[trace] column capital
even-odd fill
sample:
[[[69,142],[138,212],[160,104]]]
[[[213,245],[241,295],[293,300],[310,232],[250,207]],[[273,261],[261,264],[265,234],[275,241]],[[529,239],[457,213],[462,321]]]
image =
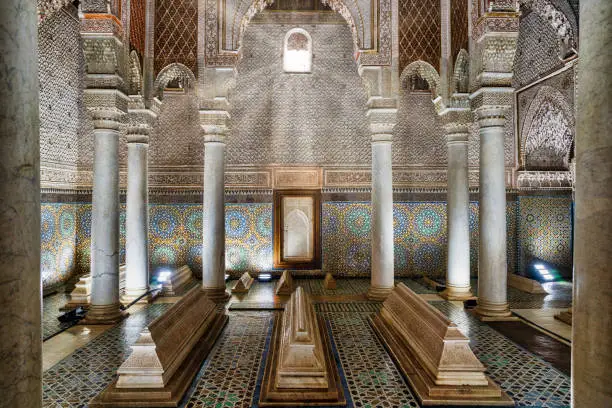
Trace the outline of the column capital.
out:
[[[125,114],[127,112],[129,99],[124,93],[116,89],[84,89],[84,103],[93,120],[95,129],[101,129],[118,130]]]
[[[370,132],[374,135],[388,134],[390,136],[392,135],[394,127],[397,121],[397,100],[393,98],[371,98],[368,102],[368,109],[366,115],[369,121]]]
[[[452,122],[443,125],[443,126],[447,140],[447,144],[464,143],[468,143],[469,132],[469,128],[467,123]]]
[[[508,108],[507,106],[482,106],[474,111],[480,127],[482,128],[493,127],[504,127]]]
[[[210,142],[216,142],[225,143],[226,134],[230,130],[229,125],[230,115],[228,111],[224,110],[199,110],[200,124],[203,134],[205,143]]]
[[[386,142],[391,143],[393,139],[393,135],[390,133],[376,133],[371,135],[371,142],[374,143],[382,143]]]

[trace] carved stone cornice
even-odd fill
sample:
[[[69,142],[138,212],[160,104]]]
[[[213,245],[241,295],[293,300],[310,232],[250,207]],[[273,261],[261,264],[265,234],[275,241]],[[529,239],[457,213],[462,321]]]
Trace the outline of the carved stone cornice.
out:
[[[546,189],[554,189],[571,190],[573,187],[574,179],[571,171],[519,171],[517,174],[517,179],[516,184],[519,190]]]

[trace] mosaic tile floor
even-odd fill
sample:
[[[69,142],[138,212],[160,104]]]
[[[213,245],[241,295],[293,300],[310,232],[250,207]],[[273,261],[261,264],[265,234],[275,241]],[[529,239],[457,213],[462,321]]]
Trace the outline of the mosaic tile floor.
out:
[[[367,317],[378,310],[381,304],[370,302],[337,302],[316,303],[317,312],[323,316],[329,325],[350,395],[351,407],[418,407],[417,401],[368,323]],[[251,407],[258,378],[261,374],[262,356],[271,332],[274,311],[229,311],[230,321],[203,366],[184,402],[183,407]],[[431,303],[448,316],[470,337],[473,351],[488,367],[488,374],[502,386],[517,402],[517,406],[524,407],[528,406],[557,408],[569,406],[569,378],[545,362],[471,316],[462,309],[444,301]],[[129,345],[135,341],[143,327],[170,307],[170,304],[153,304],[134,314],[117,326],[107,331],[48,370],[43,374],[44,407],[86,407],[89,400],[110,383],[116,370],[130,351]],[[367,289],[368,280],[338,280],[337,294],[352,294]],[[269,301],[275,283],[256,282],[248,296],[253,301],[259,298]],[[318,280],[298,280],[309,293],[329,295]],[[413,289],[427,294],[429,290],[414,282],[410,284]]]
[[[69,297],[67,293],[60,292],[43,298],[42,332],[42,338],[45,339],[62,330],[73,325],[70,323],[62,323],[57,320],[57,317],[64,313],[58,310],[65,305]]]

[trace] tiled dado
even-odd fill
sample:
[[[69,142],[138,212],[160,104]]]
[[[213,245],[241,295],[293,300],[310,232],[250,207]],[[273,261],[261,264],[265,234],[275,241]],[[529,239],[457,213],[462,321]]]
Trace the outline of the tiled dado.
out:
[[[424,274],[433,277],[444,277],[446,269],[447,227],[446,202],[396,202],[393,210],[394,220],[395,262],[395,276],[415,276]],[[369,276],[371,265],[371,206],[369,202],[323,202],[322,224],[323,269],[339,276]],[[507,218],[507,251],[508,267],[511,272],[516,270],[516,201],[508,201],[506,214]],[[478,248],[478,202],[470,202],[470,257],[473,274],[477,272]]]
[[[445,202],[394,202],[395,272],[397,276],[427,275],[431,277],[443,277],[446,269],[447,221]],[[63,282],[72,276],[89,271],[91,236],[91,204],[73,203],[42,204],[41,219],[41,268],[44,288]],[[535,197],[518,201],[509,200],[507,206],[508,270],[518,272],[518,248],[525,257],[527,249],[533,253],[551,253],[550,261],[568,262],[568,235],[571,230],[571,223],[564,200]],[[323,202],[322,207],[322,249],[323,269],[339,276],[366,277],[370,275],[371,233],[371,207],[369,202]],[[188,264],[197,275],[201,274],[202,218],[202,205],[191,203],[176,204],[150,204],[149,211],[150,227],[149,233],[152,270]],[[269,271],[273,269],[272,231],[272,203],[227,203],[226,208],[226,267],[229,273],[236,276],[245,271]],[[477,272],[478,245],[478,203],[470,202],[470,257],[473,274]],[[125,259],[125,207],[121,206],[120,218],[120,259]],[[519,206],[521,226],[518,230]]]

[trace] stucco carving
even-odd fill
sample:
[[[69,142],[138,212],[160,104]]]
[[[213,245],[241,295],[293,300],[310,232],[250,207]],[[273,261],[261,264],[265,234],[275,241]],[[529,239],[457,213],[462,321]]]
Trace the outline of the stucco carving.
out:
[[[142,89],[142,74],[140,60],[136,51],[132,50],[130,53],[129,66],[129,76],[128,80],[129,94],[134,95],[140,94]]]
[[[469,92],[469,54],[465,49],[461,49],[458,54],[455,62],[453,76],[453,87],[452,89],[453,93],[465,93]]]
[[[521,6],[526,7],[537,13],[554,28],[561,42],[564,49],[564,54],[567,54],[577,47],[577,37],[575,33],[576,21],[574,16],[565,14],[548,0],[521,0]]]
[[[531,103],[523,127],[523,136],[521,154],[523,166],[527,169],[568,169],[572,143],[574,139],[574,128],[575,124],[573,112],[566,99],[558,90],[549,86],[542,86]]]
[[[177,87],[182,89],[187,93],[195,92],[196,82],[196,78],[192,71],[184,65],[179,63],[173,63],[163,68],[157,77],[154,84],[154,88],[156,91],[156,96],[160,99],[162,99],[164,90],[170,83],[177,85]]]
[[[406,66],[400,76],[400,84],[403,89],[408,89],[408,82],[413,76],[418,76],[427,82],[432,93],[432,99],[436,98],[438,94],[438,88],[440,81],[440,76],[434,67],[426,62],[418,60],[420,61],[415,61]]]

